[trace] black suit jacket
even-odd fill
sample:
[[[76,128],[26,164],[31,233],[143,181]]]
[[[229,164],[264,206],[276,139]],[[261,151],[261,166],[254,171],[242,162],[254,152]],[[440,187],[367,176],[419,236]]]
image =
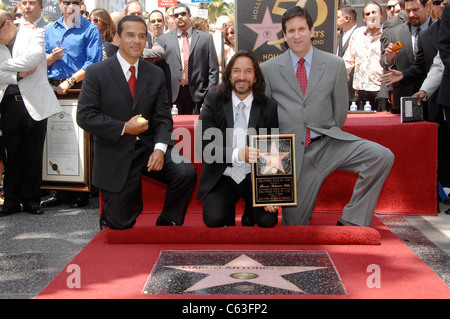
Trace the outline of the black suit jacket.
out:
[[[388,68],[384,55],[385,49],[390,43],[394,43],[398,41],[402,42],[403,48],[399,50],[395,59],[395,63],[391,68],[401,71],[405,70],[411,66],[414,62],[414,58],[413,45],[411,37],[411,33],[409,23],[402,23],[383,31],[381,39],[381,49],[382,55],[380,61],[381,66],[386,69]],[[411,96],[419,90],[421,84],[411,83],[406,85],[400,82],[393,84],[394,98],[393,105],[393,109],[400,110],[400,97],[405,96]],[[432,18],[429,23],[436,22]]]
[[[415,57],[414,63],[407,69],[402,71],[404,76],[402,83],[406,84],[414,83],[420,87],[426,77],[427,74],[439,49],[439,29],[440,23],[436,22],[419,35],[417,44],[418,46],[418,50]],[[442,112],[436,104],[437,91],[427,100],[428,108],[428,120],[434,122],[439,121],[442,116]]]
[[[157,142],[173,145],[171,138],[173,123],[168,102],[163,71],[158,67],[142,60],[139,61],[135,98],[133,99],[127,82],[116,55],[110,58],[87,67],[78,103],[77,120],[79,126],[94,136],[93,184],[98,188],[113,192],[117,192],[121,190],[126,180],[132,162],[135,145],[135,136],[122,133],[125,123],[133,116],[139,114],[149,120],[149,129],[145,132],[138,135],[139,139],[152,150]]]
[[[445,107],[450,107],[450,48],[450,6],[446,5],[444,9],[442,16],[439,37],[439,48],[440,56],[444,66],[444,71],[438,95],[437,102]]]
[[[213,143],[215,149],[222,152],[222,157],[220,162],[215,162],[209,163],[204,158],[197,195],[199,201],[202,201],[213,188],[219,180],[228,166],[232,166],[232,146],[233,142],[232,129],[234,126],[233,109],[231,98],[224,98],[216,91],[207,94],[201,112],[197,129],[196,144],[198,154],[202,153],[206,146]],[[276,102],[271,99],[267,98],[265,102],[260,102],[253,100],[248,123],[248,128],[254,128],[258,134],[260,128],[267,128],[267,134],[276,133],[269,130],[273,128],[278,128],[278,119],[277,106]],[[202,138],[207,130],[211,128],[216,128],[220,130],[222,138],[213,137],[211,140]]]

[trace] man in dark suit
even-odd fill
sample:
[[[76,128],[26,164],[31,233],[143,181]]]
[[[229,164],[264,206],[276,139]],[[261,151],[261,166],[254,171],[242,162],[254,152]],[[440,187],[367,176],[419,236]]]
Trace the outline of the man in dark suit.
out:
[[[167,192],[163,210],[158,219],[157,225],[182,225],[186,211],[196,180],[196,171],[190,163],[175,164],[171,159],[172,145],[171,137],[173,126],[165,85],[163,70],[140,59],[147,39],[147,32],[144,20],[137,16],[125,16],[118,25],[119,43],[119,51],[115,56],[93,65],[87,69],[78,105],[77,119],[78,125],[94,136],[93,184],[100,189],[104,198],[104,206],[100,222],[114,229],[125,229],[133,226],[142,209],[141,175],[144,174],[167,184]]]
[[[381,47],[382,55],[380,59],[381,66],[386,70],[392,68],[401,71],[406,69],[414,63],[415,55],[417,51],[417,44],[412,40],[417,38],[420,33],[424,31],[435,21],[429,15],[429,5],[427,0],[407,0],[405,3],[405,9],[408,22],[400,24],[383,31],[381,39]],[[404,96],[412,96],[420,87],[420,83],[412,83],[407,85],[396,83],[393,86],[393,99],[391,112],[396,113],[400,113],[400,98]],[[396,52],[392,51],[393,44],[399,41],[403,44],[403,48]]]
[[[190,20],[191,16],[189,7],[184,4],[180,3],[174,6],[173,14],[177,28],[157,38],[157,42],[165,49],[166,55],[166,61],[170,67],[172,96],[172,103],[177,105],[179,114],[198,114],[204,98],[208,91],[210,91],[218,84],[219,74],[218,58],[214,46],[214,41],[210,34],[192,28]]]
[[[203,211],[203,220],[208,227],[235,226],[235,206],[238,198],[244,198],[245,202],[244,215],[241,222],[243,226],[253,226],[255,223],[261,227],[273,227],[278,221],[277,207],[272,206],[264,207],[252,207],[252,193],[249,162],[255,162],[258,156],[258,149],[246,147],[246,135],[254,130],[267,129],[263,134],[278,133],[278,125],[277,106],[275,102],[265,96],[265,83],[257,61],[253,54],[247,51],[239,51],[230,61],[224,70],[218,91],[211,92],[207,95],[200,115],[197,133],[197,152],[202,155],[204,161],[199,186],[197,193],[199,202],[204,200]],[[206,137],[206,133],[212,130],[217,130],[217,134],[212,141]],[[243,137],[239,146],[239,136]],[[243,127],[237,123],[244,123]]]

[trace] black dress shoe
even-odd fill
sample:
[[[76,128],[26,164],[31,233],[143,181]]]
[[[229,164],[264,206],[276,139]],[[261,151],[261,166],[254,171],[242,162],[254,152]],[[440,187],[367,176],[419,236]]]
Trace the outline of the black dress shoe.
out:
[[[171,221],[161,218],[161,216],[159,216],[156,223],[156,226],[177,226],[177,224],[173,221]]]
[[[254,217],[248,214],[243,214],[241,221],[241,225],[244,226],[249,226],[251,227],[255,225]]]
[[[337,226],[360,226],[355,224],[354,224],[341,219],[339,219],[337,223]]]
[[[0,212],[0,216],[6,216],[17,213],[21,212],[21,210],[20,206],[18,207],[11,208],[3,207],[3,208]]]
[[[62,204],[63,204],[63,200],[61,199],[57,196],[54,196],[42,202],[41,205],[44,208],[58,206]]]
[[[99,222],[100,230],[102,230],[108,227],[107,223],[103,215],[103,213],[100,217]]]
[[[70,206],[72,207],[70,208],[79,208],[87,206],[89,203],[89,201],[90,200],[79,197],[76,197],[72,202]]]
[[[36,215],[40,215],[44,213],[44,211],[45,210],[41,209],[41,206],[36,204],[37,205],[25,206],[24,207],[24,212],[28,212],[28,213]]]

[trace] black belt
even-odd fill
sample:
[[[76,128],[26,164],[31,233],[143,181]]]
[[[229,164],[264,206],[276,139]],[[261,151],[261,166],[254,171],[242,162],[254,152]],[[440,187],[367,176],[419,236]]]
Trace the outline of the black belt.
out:
[[[18,95],[8,95],[4,96],[4,98],[12,100],[15,100],[17,102],[23,102],[23,99],[21,95],[20,94]]]

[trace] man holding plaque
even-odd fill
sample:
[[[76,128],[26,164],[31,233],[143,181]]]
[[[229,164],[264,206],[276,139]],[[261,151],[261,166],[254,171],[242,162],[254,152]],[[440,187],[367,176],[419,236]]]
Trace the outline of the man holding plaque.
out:
[[[270,134],[278,133],[278,125],[277,106],[275,102],[265,96],[265,86],[264,79],[256,59],[253,54],[247,51],[239,51],[228,63],[222,75],[222,81],[217,91],[212,91],[206,96],[199,119],[197,131],[197,153],[202,154],[203,160],[203,166],[197,193],[199,202],[204,200],[203,209],[203,220],[208,227],[235,226],[235,210],[236,202],[242,197],[245,201],[245,208],[241,223],[245,226],[252,226],[256,223],[259,227],[273,227],[278,221],[277,207],[273,206],[261,207],[252,207],[252,187],[250,162],[256,162],[260,152],[255,148],[248,147],[248,132]]]
[[[345,132],[341,130],[347,116],[348,98],[345,63],[341,58],[312,47],[311,40],[314,35],[313,20],[306,10],[297,6],[286,11],[282,18],[282,30],[286,41],[290,49],[281,55],[263,63],[261,67],[266,83],[266,94],[278,103],[280,134],[296,134],[297,195],[298,205],[294,207],[283,207],[283,225],[307,225],[312,216],[319,190],[325,178],[336,169],[354,172],[359,174],[350,202],[345,207],[338,225],[353,225],[370,226],[380,191],[394,161],[394,156],[390,150],[380,145]]]

